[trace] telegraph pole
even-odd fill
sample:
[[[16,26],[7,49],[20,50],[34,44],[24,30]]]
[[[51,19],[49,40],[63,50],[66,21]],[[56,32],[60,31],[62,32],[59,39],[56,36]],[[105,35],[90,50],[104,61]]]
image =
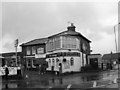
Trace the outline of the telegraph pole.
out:
[[[118,62],[117,60],[118,66],[118,89],[120,90],[120,73],[119,62],[120,64],[119,60],[119,56],[117,56],[117,58]],[[117,46],[116,33],[116,27],[115,29],[116,25],[115,24],[114,29],[115,41],[116,53],[117,54],[118,54],[117,51]],[[120,23],[116,24],[118,25],[118,32],[119,34],[119,25]],[[120,35],[118,35],[118,36],[119,36]]]
[[[18,39],[16,39],[15,42],[15,46],[16,58],[16,66],[18,66],[17,61],[17,51],[18,43]]]
[[[116,35],[115,27],[114,25],[114,30],[115,40],[116,50],[116,54],[117,52],[117,46]]]
[[[118,88],[120,90],[120,69],[119,69],[120,58],[118,54]],[[120,36],[119,36],[119,32],[120,32],[119,28],[120,29],[119,25],[120,25],[120,22],[118,23],[118,41],[119,41],[119,38]],[[118,42],[118,46],[119,46],[119,42]],[[119,47],[118,47],[118,51],[119,51]],[[118,53],[119,54],[119,53]]]

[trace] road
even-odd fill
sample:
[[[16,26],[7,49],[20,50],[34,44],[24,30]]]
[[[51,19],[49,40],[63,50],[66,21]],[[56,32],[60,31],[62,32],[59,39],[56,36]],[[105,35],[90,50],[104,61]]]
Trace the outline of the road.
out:
[[[24,78],[25,79],[19,80],[10,80],[6,81],[6,80],[1,81],[2,84],[2,88],[50,88],[48,89],[53,88],[69,88],[67,89],[72,88],[93,88],[105,86],[104,87],[111,84],[111,85],[114,84],[118,83],[114,80],[118,77],[118,71],[116,70],[112,70],[110,71],[104,71],[97,73],[99,72],[89,73],[80,73],[65,75],[61,76],[57,76],[52,74],[47,74],[41,75],[36,71],[29,71],[25,73]],[[117,89],[117,86],[116,87]]]

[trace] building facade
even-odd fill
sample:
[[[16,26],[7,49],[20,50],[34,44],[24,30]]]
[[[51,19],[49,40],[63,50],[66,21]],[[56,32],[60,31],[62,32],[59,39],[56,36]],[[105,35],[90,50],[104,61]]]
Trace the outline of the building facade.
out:
[[[1,66],[5,66],[6,65],[10,67],[19,66],[20,66],[22,58],[22,56],[21,52],[17,52],[17,61],[16,58],[16,52],[10,52],[6,53],[2,53],[0,54],[1,58],[0,56]]]
[[[118,69],[118,64],[120,64],[120,53],[112,53],[112,52],[109,54],[104,54],[102,57],[102,67],[104,70],[111,69]]]
[[[22,63],[27,69],[34,69],[38,68],[36,67],[39,66],[39,65],[44,63],[46,58],[46,44],[47,38],[40,38],[42,39],[37,39],[30,41],[26,43],[24,43],[21,45],[22,49],[23,60]]]
[[[77,72],[81,71],[81,67],[86,65],[87,63],[88,65],[87,55],[91,54],[90,53],[90,42],[92,42],[79,33],[75,31],[75,27],[76,28],[72,23],[71,26],[67,27],[67,30],[57,34],[53,35],[49,37],[48,38],[47,42],[46,43],[46,60],[48,64],[47,72],[48,71],[57,71],[61,73],[70,72]]]
[[[94,69],[103,68],[101,67],[102,59],[102,55],[100,54],[91,54],[89,55],[88,56],[88,64]]]

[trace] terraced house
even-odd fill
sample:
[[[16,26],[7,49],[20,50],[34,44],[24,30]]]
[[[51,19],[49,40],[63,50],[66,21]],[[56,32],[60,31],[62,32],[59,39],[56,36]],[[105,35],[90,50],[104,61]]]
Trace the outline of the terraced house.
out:
[[[90,53],[90,45],[91,41],[89,40],[81,34],[74,29],[76,28],[71,22],[71,26],[68,26],[66,31],[61,32],[57,34],[55,34],[46,38],[39,39],[33,40],[29,42],[25,43],[20,46],[22,46],[22,50],[27,67],[29,66],[33,68],[34,66],[35,68],[35,64],[39,64],[44,61],[47,62],[47,71],[59,72],[63,73],[68,72],[77,72],[81,71],[81,67],[86,65],[89,64],[87,58],[87,57]]]

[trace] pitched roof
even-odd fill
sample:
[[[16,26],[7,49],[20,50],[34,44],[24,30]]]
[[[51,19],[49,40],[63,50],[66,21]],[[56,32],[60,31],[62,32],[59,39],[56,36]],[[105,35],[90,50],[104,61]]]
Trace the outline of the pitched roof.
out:
[[[24,43],[21,45],[19,46],[23,46],[34,45],[39,44],[43,44],[49,39],[47,38],[42,38],[38,39],[35,39],[28,42]]]
[[[111,54],[105,54],[102,56],[102,60],[107,60],[112,59],[116,59],[120,58],[120,53],[113,53]]]
[[[71,31],[67,30],[68,31],[59,32],[61,33],[55,34],[54,35],[47,37],[50,38],[57,36],[70,35],[75,36],[79,36],[85,39],[89,42],[92,42],[89,40],[81,34],[80,33],[75,31]]]
[[[5,53],[0,53],[0,56],[4,57],[8,57],[11,56],[16,55],[16,52],[9,52]],[[22,53],[21,52],[17,52],[17,54],[19,57]]]

